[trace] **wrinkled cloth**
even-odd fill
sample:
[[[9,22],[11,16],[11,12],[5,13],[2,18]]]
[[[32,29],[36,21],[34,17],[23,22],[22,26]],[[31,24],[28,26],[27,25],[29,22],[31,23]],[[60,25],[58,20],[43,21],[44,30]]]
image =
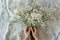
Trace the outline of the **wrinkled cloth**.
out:
[[[39,5],[46,8],[56,8],[57,9],[55,13],[51,15],[54,17],[51,17],[55,19],[55,21],[51,22],[53,21],[48,21],[47,25],[48,23],[48,27],[46,28],[47,27],[38,28],[40,37],[40,40],[60,40],[60,0],[0,0],[0,40],[23,40],[24,39],[23,35],[24,37],[23,29],[27,28],[26,27],[26,25],[23,25],[25,24],[20,21],[18,16],[16,16],[16,14],[17,10],[15,8],[19,5],[24,7],[25,8],[28,6],[30,9],[33,5],[34,2],[36,5]],[[24,11],[24,10],[23,9],[23,11]]]

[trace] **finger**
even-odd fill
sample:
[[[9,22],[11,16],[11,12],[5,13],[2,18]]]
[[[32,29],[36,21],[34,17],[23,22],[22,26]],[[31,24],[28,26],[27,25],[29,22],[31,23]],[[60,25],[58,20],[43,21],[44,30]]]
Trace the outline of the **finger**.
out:
[[[29,27],[27,27],[25,31],[28,32],[29,31]]]
[[[30,28],[33,33],[33,28],[31,26]]]
[[[30,33],[30,29],[29,27],[28,33]]]
[[[30,31],[30,26],[28,29],[29,33]]]
[[[34,32],[38,31],[37,30],[34,26]]]
[[[34,31],[34,27],[32,27],[33,33]]]
[[[27,30],[27,32],[30,32],[30,27],[28,27]]]

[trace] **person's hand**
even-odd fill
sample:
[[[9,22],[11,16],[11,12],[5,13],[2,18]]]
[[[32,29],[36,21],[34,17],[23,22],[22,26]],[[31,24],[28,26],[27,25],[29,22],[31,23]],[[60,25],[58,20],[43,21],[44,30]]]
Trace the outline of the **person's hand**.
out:
[[[32,32],[32,34],[35,39],[35,40],[39,40],[39,35],[37,30],[34,26],[34,28],[30,27]]]
[[[25,40],[29,40],[30,36],[30,28],[28,26],[24,31],[25,36]]]

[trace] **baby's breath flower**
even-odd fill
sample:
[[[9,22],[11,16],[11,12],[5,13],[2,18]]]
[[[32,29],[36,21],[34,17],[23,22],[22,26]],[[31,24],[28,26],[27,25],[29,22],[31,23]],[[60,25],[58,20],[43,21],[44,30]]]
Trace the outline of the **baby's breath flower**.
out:
[[[18,5],[17,10],[18,10],[17,15],[19,15],[21,17],[21,21],[25,24],[27,25],[25,26],[38,26],[36,25],[41,26],[43,25],[44,26],[46,21],[49,19],[51,13],[52,14],[53,13],[55,9],[50,8],[52,9],[48,8],[38,7],[30,8],[32,9],[26,8],[25,9],[21,6],[20,8]]]

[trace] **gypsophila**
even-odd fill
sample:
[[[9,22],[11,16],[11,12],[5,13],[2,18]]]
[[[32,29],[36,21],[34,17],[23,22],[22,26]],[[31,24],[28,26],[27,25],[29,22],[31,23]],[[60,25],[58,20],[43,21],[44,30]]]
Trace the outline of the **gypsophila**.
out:
[[[24,9],[23,7],[19,6],[15,8],[18,10],[17,14],[20,18],[20,22],[21,21],[27,26],[40,26],[45,25],[45,22],[50,18],[50,14],[51,14],[56,10],[52,8],[48,8],[38,7],[36,6],[30,9],[26,8]]]

